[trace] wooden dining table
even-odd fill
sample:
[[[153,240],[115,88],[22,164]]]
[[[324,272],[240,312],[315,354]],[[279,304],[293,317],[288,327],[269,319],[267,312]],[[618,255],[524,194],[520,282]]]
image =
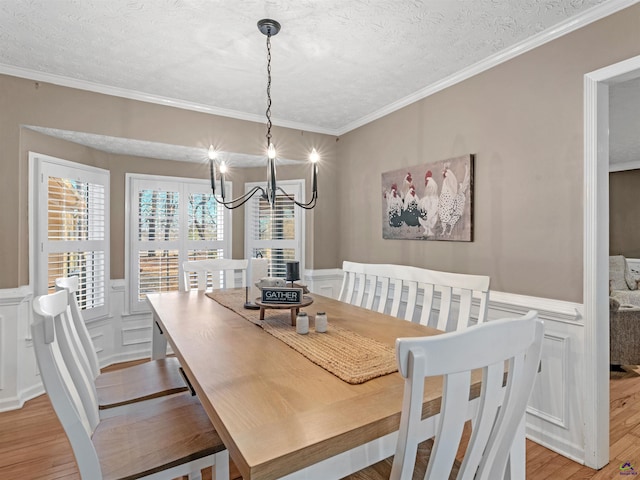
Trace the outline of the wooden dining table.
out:
[[[357,384],[348,383],[316,364],[261,328],[201,292],[191,291],[147,295],[154,321],[152,358],[165,357],[168,342],[181,364],[189,381],[245,480],[268,480],[280,478],[337,478],[393,454],[401,412],[404,381],[397,371]],[[437,330],[312,293],[314,303],[304,309],[312,319],[316,312],[325,311],[330,324],[393,347],[397,338],[441,334]],[[427,421],[439,412],[442,385],[439,378],[426,379],[423,418]],[[477,375],[472,386],[472,395],[478,395],[481,380]]]

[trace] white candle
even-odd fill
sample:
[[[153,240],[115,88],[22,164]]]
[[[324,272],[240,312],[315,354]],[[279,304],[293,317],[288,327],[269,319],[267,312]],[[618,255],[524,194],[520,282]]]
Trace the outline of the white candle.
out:
[[[309,330],[309,319],[307,313],[302,311],[297,314],[296,321],[296,332],[299,334],[308,334]]]
[[[268,259],[264,258],[250,258],[250,292],[249,301],[254,302],[257,297],[258,299],[261,295],[260,289],[254,285],[262,279],[262,278],[267,277],[268,269]]]
[[[327,317],[325,312],[318,312],[315,317],[315,331],[318,333],[323,333],[327,332],[328,322]]]

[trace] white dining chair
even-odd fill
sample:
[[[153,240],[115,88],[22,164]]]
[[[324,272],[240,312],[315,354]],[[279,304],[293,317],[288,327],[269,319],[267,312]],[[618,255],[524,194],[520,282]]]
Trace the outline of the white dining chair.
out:
[[[60,325],[68,330],[68,342],[62,339],[60,343],[63,355],[68,362],[75,362],[71,368],[73,376],[82,375],[93,382],[96,400],[103,416],[113,414],[108,410],[187,391],[188,387],[181,374],[178,359],[174,357],[150,361],[113,371],[101,373],[96,352],[77,300],[78,276],[56,278],[55,282],[57,290],[65,290],[68,298],[68,310],[62,318],[65,322]]]
[[[228,452],[196,397],[181,395],[166,397],[142,409],[127,414],[99,420],[97,403],[92,403],[89,408],[81,399],[80,390],[91,390],[88,378],[75,384],[58,342],[69,332],[62,327],[68,307],[68,296],[66,290],[51,294],[37,297],[32,303],[36,316],[31,328],[36,359],[45,389],[69,440],[82,478],[88,480],[108,480],[141,478],[156,479],[169,479],[186,475],[191,479],[201,478],[201,469],[212,467],[213,478],[217,480],[229,480]]]
[[[183,274],[181,277],[181,291],[189,291],[195,281],[198,291],[204,291],[210,287],[214,289],[227,288],[246,287],[247,283],[247,275],[248,259],[225,259],[220,258],[216,259],[185,261],[182,265]]]
[[[532,311],[522,318],[497,320],[469,328],[463,331],[428,337],[401,338],[396,341],[396,351],[400,373],[405,379],[403,402],[396,452],[393,457],[366,468],[345,478],[349,480],[408,480],[414,478],[429,480],[441,480],[453,477],[459,480],[496,480],[504,478],[512,444],[525,413],[527,403],[534,384],[541,354],[543,335],[543,322],[537,318],[537,313]],[[433,444],[423,443],[422,413],[425,378],[442,376],[442,402]],[[456,459],[465,423],[465,416],[460,413],[467,410],[472,371],[476,369],[482,369],[482,383],[478,413],[462,462],[458,463]],[[418,453],[424,456],[416,461]]]

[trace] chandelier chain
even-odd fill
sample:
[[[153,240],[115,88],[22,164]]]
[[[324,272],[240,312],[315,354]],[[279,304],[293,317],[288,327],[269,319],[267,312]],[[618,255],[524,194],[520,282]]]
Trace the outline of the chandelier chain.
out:
[[[267,125],[267,132],[266,136],[267,142],[267,149],[271,143],[271,137],[272,139],[271,130],[272,125],[271,118],[271,56],[271,42],[270,40],[271,36],[270,31],[267,35],[267,97],[267,107],[266,111]]]

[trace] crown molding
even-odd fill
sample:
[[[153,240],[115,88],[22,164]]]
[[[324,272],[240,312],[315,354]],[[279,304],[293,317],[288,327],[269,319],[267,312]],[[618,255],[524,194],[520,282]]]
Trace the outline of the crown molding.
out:
[[[418,91],[338,129],[337,135],[342,135],[389,114],[463,81],[540,46],[635,4],[640,0],[610,0],[592,8],[570,19],[518,43],[507,49],[491,56]]]
[[[581,14],[516,44],[509,48],[420,90],[340,128],[333,129],[295,122],[273,119],[273,124],[282,127],[335,136],[342,135],[440,91],[509,60],[519,55],[635,4],[640,0],[609,0],[586,11]],[[207,105],[100,84],[8,65],[0,63],[0,74],[29,79],[77,89],[188,110],[258,123],[263,123],[264,118],[260,115],[215,107]]]
[[[69,77],[32,70],[0,63],[0,74],[12,76],[97,93],[188,110],[258,123],[264,123],[264,116],[237,111],[173,98],[150,94],[138,91],[120,88],[83,80],[76,79]],[[276,126],[317,133],[332,135],[337,135],[337,130],[295,122],[280,120],[273,118],[272,123]]]

